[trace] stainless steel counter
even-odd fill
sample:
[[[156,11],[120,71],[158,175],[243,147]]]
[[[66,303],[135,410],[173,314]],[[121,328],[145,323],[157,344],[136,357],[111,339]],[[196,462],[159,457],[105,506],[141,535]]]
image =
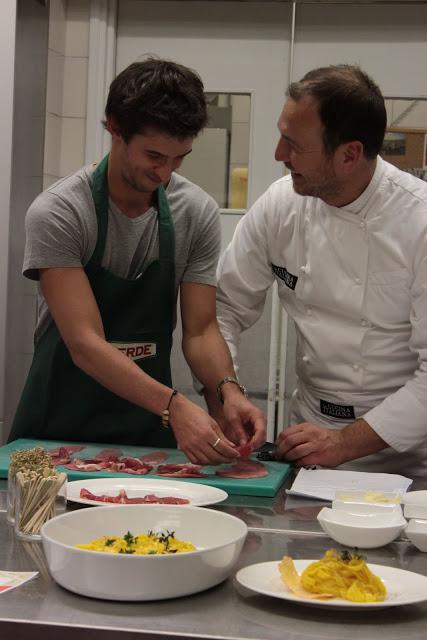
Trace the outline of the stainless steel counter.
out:
[[[385,633],[388,640],[424,640],[427,635],[427,603],[373,611],[335,611],[291,604],[281,600],[255,595],[239,586],[233,578],[203,593],[168,601],[141,603],[106,602],[77,596],[56,585],[49,576],[41,547],[38,543],[23,543],[15,538],[11,529],[6,523],[4,510],[0,515],[0,569],[21,571],[38,570],[39,576],[22,587],[0,595],[0,636],[6,640],[42,639],[79,640],[131,640],[137,636],[150,639],[169,638],[199,638],[309,640],[319,639],[342,640],[350,634],[356,640],[372,640]],[[295,558],[319,557],[331,544],[331,540],[322,533],[315,518],[320,507],[319,503],[286,500],[282,491],[273,499],[234,496],[217,508],[239,516],[249,524],[250,531],[237,568],[253,563],[275,560],[287,553]],[[403,540],[366,553],[369,562],[403,568],[427,575],[427,556]],[[0,488],[0,510],[5,506],[4,483]],[[419,482],[413,488],[424,488],[427,483]]]

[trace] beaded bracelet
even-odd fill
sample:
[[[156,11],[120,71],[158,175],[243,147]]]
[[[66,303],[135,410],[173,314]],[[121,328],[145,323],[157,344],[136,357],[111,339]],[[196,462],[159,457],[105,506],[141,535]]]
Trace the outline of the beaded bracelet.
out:
[[[170,406],[174,396],[178,394],[178,390],[174,389],[173,390],[169,400],[168,404],[165,410],[163,410],[161,415],[162,421],[162,426],[166,428],[170,427],[169,417],[170,419]]]

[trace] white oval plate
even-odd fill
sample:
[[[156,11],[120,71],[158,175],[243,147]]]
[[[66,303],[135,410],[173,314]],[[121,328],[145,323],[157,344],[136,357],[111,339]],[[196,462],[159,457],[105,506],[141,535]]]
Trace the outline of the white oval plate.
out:
[[[67,483],[66,495],[68,500],[79,503],[94,506],[121,506],[120,504],[108,503],[80,498],[80,491],[83,487],[96,495],[106,495],[117,496],[120,490],[124,488],[129,498],[142,497],[148,494],[154,494],[160,497],[177,497],[189,500],[189,506],[205,506],[221,502],[227,498],[228,494],[224,490],[207,485],[180,481],[150,478],[115,478],[103,478],[73,481]]]
[[[265,562],[248,566],[239,570],[236,575],[236,580],[243,586],[258,593],[314,607],[348,609],[376,609],[418,603],[427,600],[427,577],[416,573],[392,567],[374,564],[367,564],[372,572],[381,578],[387,588],[387,596],[383,602],[367,603],[357,603],[337,598],[326,600],[313,600],[300,597],[292,593],[281,580],[278,567],[279,561]],[[299,574],[311,563],[316,560],[294,560],[296,568]]]

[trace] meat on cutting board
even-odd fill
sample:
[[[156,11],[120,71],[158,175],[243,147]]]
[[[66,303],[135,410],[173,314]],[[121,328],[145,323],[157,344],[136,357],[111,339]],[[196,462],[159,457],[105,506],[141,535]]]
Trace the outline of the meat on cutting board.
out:
[[[138,458],[128,458],[124,457],[117,460],[112,460],[98,461],[96,458],[83,460],[79,459],[75,459],[70,463],[64,466],[68,469],[81,472],[104,471],[116,473],[127,473],[135,475],[144,475],[152,471],[153,467],[140,461]]]
[[[134,475],[144,475],[150,473],[166,477],[195,478],[208,478],[209,474],[204,473],[202,465],[195,465],[189,462],[172,464],[161,464],[167,459],[168,455],[165,451],[157,451],[137,457],[123,455],[121,449],[107,448],[102,450],[91,459],[70,458],[71,454],[85,448],[79,445],[67,445],[50,451],[53,463],[57,465],[63,465],[68,469],[83,472],[90,472],[103,471],[113,473],[119,472]],[[259,478],[269,475],[268,469],[261,462],[248,459],[251,452],[251,445],[245,444],[237,448],[241,457],[235,462],[216,471],[216,476],[241,479],[248,478]]]
[[[156,465],[163,463],[168,457],[168,455],[163,451],[157,451],[141,456],[140,459],[141,461],[147,464]]]
[[[242,478],[257,478],[267,476],[269,472],[265,466],[260,462],[247,459],[243,460],[239,460],[226,469],[220,469],[215,474],[222,477],[244,479]]]
[[[170,477],[185,477],[192,478],[190,477],[201,478],[206,478],[209,476],[206,474],[201,472],[201,465],[194,465],[190,463],[181,463],[179,464],[169,464],[159,465],[154,472],[159,475]]]
[[[52,461],[52,464],[56,466],[68,464],[71,460],[71,454],[82,450],[86,447],[82,445],[67,445],[65,446],[57,447],[48,451]]]
[[[118,461],[123,454],[122,450],[114,448],[105,448],[95,455],[95,459],[101,461]]]

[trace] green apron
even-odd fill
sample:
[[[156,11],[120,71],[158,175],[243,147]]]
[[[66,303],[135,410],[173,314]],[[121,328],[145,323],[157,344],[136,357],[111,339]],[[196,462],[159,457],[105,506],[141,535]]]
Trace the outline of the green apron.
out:
[[[176,442],[172,430],[162,427],[161,418],[115,395],[75,366],[53,320],[36,345],[33,360],[8,441],[21,437],[73,441],[111,443],[160,447],[176,447]],[[130,280],[120,278],[101,266],[107,233],[108,219],[108,155],[97,166],[93,176],[92,194],[96,210],[98,229],[97,243],[93,254],[85,270],[99,308],[107,341],[114,344],[134,359],[135,363],[149,375],[166,385],[171,387],[170,353],[171,349],[175,300],[175,264],[174,227],[163,185],[157,190],[159,235],[159,260],[152,263],[140,277]]]

